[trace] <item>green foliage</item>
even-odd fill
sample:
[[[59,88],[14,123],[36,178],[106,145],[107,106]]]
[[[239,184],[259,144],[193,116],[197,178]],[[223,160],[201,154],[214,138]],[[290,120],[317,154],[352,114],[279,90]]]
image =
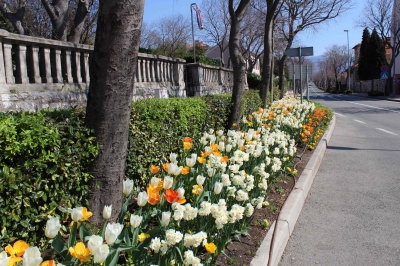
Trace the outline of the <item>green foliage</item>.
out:
[[[371,71],[370,75],[370,79],[379,79],[380,77],[381,68],[382,66],[387,64],[386,57],[386,53],[385,49],[384,44],[381,38],[378,34],[376,30],[377,29],[374,29],[371,35],[371,37],[368,50],[369,58],[370,71]]]
[[[250,89],[258,89],[259,91],[261,84],[261,76],[255,73],[247,73],[247,79],[248,85]]]
[[[63,216],[62,212],[57,207],[67,208],[86,204],[86,197],[90,178],[89,165],[97,154],[98,150],[94,138],[90,136],[90,132],[84,125],[84,117],[83,112],[72,109],[59,111],[44,111],[37,113],[9,113],[0,115],[0,148],[2,152],[0,156],[0,205],[1,227],[0,247],[19,239],[29,240],[32,245],[43,237],[43,229],[48,216]]]
[[[369,58],[368,49],[371,37],[368,28],[365,28],[363,32],[362,39],[362,41],[360,49],[359,62],[359,68],[358,73],[359,77],[361,80],[365,80],[369,79],[370,75],[369,64]]]
[[[184,137],[194,137],[199,136],[203,129],[202,126],[206,118],[206,104],[199,97],[183,99],[179,98],[165,99],[147,99],[134,102],[132,105],[128,150],[126,175],[130,178],[132,178],[139,182],[147,180],[148,167],[153,164],[158,164],[162,161],[166,161],[167,157],[172,152],[179,152],[182,147],[182,141]]]
[[[221,61],[218,59],[213,59],[206,57],[203,55],[196,55],[196,62],[198,63],[207,64],[205,65],[215,66],[219,67],[221,65]],[[193,55],[188,55],[183,58],[184,59],[185,59],[187,63],[194,63],[194,59]]]
[[[136,184],[145,184],[148,180],[148,170],[151,165],[166,162],[171,152],[178,153],[183,151],[182,141],[184,137],[199,138],[202,132],[212,129],[224,129],[228,122],[228,117],[231,106],[231,94],[222,94],[220,95],[208,95],[203,97],[162,99],[147,99],[135,102],[132,105],[131,121],[129,137],[128,152],[126,167],[126,176],[131,179],[135,180]],[[249,114],[257,110],[261,105],[261,100],[257,91],[245,91],[243,95],[242,102],[241,115]]]

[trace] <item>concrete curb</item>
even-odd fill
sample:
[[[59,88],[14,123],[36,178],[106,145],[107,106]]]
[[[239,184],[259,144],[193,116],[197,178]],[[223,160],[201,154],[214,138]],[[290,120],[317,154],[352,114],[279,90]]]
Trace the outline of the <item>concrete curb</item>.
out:
[[[294,188],[286,200],[282,208],[277,221],[273,223],[250,264],[252,266],[266,266],[268,263],[272,238],[275,230],[276,230],[275,235],[274,246],[272,251],[271,266],[278,266],[288,241],[303,207],[310,189],[325,153],[328,144],[333,132],[336,122],[336,116],[333,115],[330,125],[327,131],[325,132],[300,177]]]

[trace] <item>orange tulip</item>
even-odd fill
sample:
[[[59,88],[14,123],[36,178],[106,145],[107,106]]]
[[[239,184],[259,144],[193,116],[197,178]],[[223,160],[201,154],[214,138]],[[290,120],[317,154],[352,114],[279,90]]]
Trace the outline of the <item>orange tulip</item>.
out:
[[[152,205],[154,205],[158,204],[161,200],[161,198],[158,191],[154,190],[155,191],[151,190],[148,186],[147,190],[148,198],[148,203]]]
[[[181,174],[184,175],[188,174],[190,172],[190,168],[186,166],[184,167],[181,166]]]
[[[179,198],[179,194],[178,192],[171,189],[167,189],[164,194],[165,195],[163,195],[166,200],[170,203],[178,202],[180,200]]]
[[[150,168],[150,172],[153,174],[155,174],[159,172],[160,168],[160,167],[155,165],[151,165]]]
[[[183,146],[185,150],[190,150],[193,146],[194,145],[190,142],[185,142],[184,141]]]
[[[184,142],[188,142],[192,143],[193,141],[193,139],[189,137],[185,137],[183,141]]]
[[[169,164],[170,163],[164,163],[166,164],[162,164],[164,165],[162,166],[164,170],[164,171],[168,172]]]

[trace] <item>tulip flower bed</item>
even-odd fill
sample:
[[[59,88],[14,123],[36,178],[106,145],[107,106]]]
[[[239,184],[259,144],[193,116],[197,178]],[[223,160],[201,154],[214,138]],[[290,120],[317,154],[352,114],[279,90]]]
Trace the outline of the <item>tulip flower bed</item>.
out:
[[[234,234],[244,233],[251,219],[255,209],[264,207],[268,189],[288,167],[292,167],[297,144],[305,145],[314,139],[312,127],[316,127],[318,118],[328,118],[323,114],[315,115],[315,104],[305,101],[301,104],[298,99],[287,97],[272,104],[270,108],[260,110],[243,118],[238,131],[210,130],[197,139],[187,137],[183,139],[183,153],[171,153],[168,160],[158,165],[152,165],[149,170],[150,181],[144,190],[137,188],[131,179],[124,180],[123,192],[126,199],[116,222],[108,222],[112,211],[112,206],[105,206],[103,212],[104,226],[93,234],[88,228],[86,220],[92,215],[85,207],[79,207],[69,210],[72,222],[67,230],[70,221],[61,221],[55,217],[49,219],[46,225],[45,233],[54,252],[49,252],[47,247],[41,247],[42,252],[47,251],[43,256],[37,247],[30,247],[24,242],[20,240],[6,247],[4,252],[0,253],[0,265],[14,265],[20,261],[25,265],[57,265],[88,265],[120,265],[215,265],[216,259],[230,241]]]

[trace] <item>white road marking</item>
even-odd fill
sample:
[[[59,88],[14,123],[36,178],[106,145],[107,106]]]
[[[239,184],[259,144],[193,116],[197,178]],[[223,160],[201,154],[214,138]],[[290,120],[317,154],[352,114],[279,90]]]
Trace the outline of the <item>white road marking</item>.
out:
[[[390,110],[392,109],[381,108],[377,107],[364,104],[354,102],[350,101],[347,102],[351,103],[364,106],[376,109],[383,110],[396,113],[400,113],[400,111]]]
[[[355,121],[359,123],[365,124],[365,122],[359,120],[353,119]]]
[[[385,129],[377,128],[376,129],[384,132],[389,134],[396,135],[398,135],[394,133],[386,130]]]
[[[344,116],[343,114],[340,114],[336,112],[333,112],[337,115],[345,117]]]

